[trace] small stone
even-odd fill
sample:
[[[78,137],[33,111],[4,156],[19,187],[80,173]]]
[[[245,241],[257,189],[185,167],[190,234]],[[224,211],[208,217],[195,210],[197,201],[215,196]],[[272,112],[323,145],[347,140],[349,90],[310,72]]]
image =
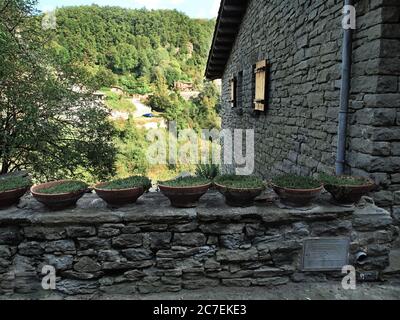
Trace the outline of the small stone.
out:
[[[106,224],[98,228],[98,236],[101,238],[111,238],[117,236],[121,234],[121,230],[126,226],[122,224]]]
[[[166,249],[170,248],[172,235],[170,232],[153,232],[149,234],[150,248],[153,249]]]
[[[93,236],[96,235],[96,229],[93,227],[81,227],[77,226],[79,227],[68,227],[67,230],[67,234],[70,238],[87,237]]]
[[[22,240],[22,236],[21,236],[19,228],[15,227],[1,227],[0,230],[0,245],[15,245],[19,244]]]
[[[112,239],[112,246],[116,248],[136,248],[142,246],[143,240],[143,235],[141,234],[124,234]]]
[[[63,278],[80,280],[90,280],[99,279],[105,274],[102,272],[88,273],[72,271],[70,269],[69,271],[65,271],[61,273],[61,275]]]
[[[45,260],[45,264],[48,265],[53,266],[56,270],[56,271],[60,270],[64,270],[71,269],[73,264],[73,256],[69,255],[64,256],[46,255],[44,256]]]
[[[149,260],[153,258],[153,252],[149,250],[145,249],[125,249],[127,250],[123,250],[122,253],[127,259],[132,261]]]
[[[138,226],[134,225],[129,225],[125,227],[123,227],[121,232],[125,234],[132,234],[139,233],[141,230]]]
[[[199,226],[197,222],[190,222],[192,223],[185,224],[181,224],[173,226],[170,227],[171,231],[176,232],[182,233],[185,232],[192,232],[199,228],[197,227]]]
[[[222,248],[230,249],[232,250],[239,249],[243,242],[244,238],[243,234],[234,234],[232,235],[221,235],[220,238],[220,244]]]
[[[78,272],[87,273],[93,273],[101,270],[101,265],[92,259],[88,257],[83,257],[79,259],[79,260],[74,266],[74,270]]]
[[[122,257],[121,257],[119,252],[115,250],[99,250],[98,255],[97,254],[99,261],[106,262],[118,262],[122,260]]]
[[[79,248],[80,252],[82,250],[88,250],[92,249],[97,250],[106,250],[111,248],[111,241],[108,239],[103,239],[95,237],[91,237],[93,238],[78,238]]]
[[[124,277],[129,280],[137,280],[141,279],[147,275],[142,271],[140,270],[132,270],[124,273]]]
[[[204,265],[204,268],[207,270],[216,270],[220,269],[221,265],[221,264],[214,259],[210,259],[206,260],[206,261]]]
[[[18,247],[18,250],[19,254],[26,256],[38,256],[42,254],[43,254],[44,250],[38,242],[23,242],[25,243],[21,243]]]
[[[147,260],[143,260],[145,261],[140,261],[136,262],[132,261],[110,262],[104,262],[102,268],[105,270],[124,270],[139,269],[143,269],[148,268],[153,266],[153,261]]]
[[[174,238],[174,244],[179,245],[193,247],[200,247],[206,244],[206,238],[204,234],[202,233],[175,233]]]
[[[289,282],[289,278],[285,277],[274,277],[272,278],[253,279],[252,280],[252,285],[259,286],[271,287],[276,286],[284,285],[288,283]]]
[[[242,261],[257,260],[258,258],[258,253],[256,249],[252,248],[253,249],[245,250],[221,250],[217,252],[217,261],[226,261],[230,262],[237,261]]]
[[[222,279],[222,284],[229,287],[247,287],[251,286],[252,282],[252,279],[248,278],[243,278],[245,279]]]
[[[15,254],[15,249],[12,249],[11,247],[3,245],[0,245],[0,258],[9,258],[13,255]]]
[[[65,228],[61,227],[50,227],[34,226],[24,227],[24,231],[25,237],[28,239],[41,240],[59,240],[64,239],[68,236],[67,235]]]
[[[71,240],[56,240],[58,241],[47,242],[44,247],[46,253],[58,253],[65,254],[74,253],[76,252],[75,243]]]
[[[86,294],[90,294],[94,293],[97,289],[99,285],[98,282],[94,281],[84,281],[76,280],[64,279],[64,280],[57,282],[56,286],[57,290],[64,294],[71,295]]]

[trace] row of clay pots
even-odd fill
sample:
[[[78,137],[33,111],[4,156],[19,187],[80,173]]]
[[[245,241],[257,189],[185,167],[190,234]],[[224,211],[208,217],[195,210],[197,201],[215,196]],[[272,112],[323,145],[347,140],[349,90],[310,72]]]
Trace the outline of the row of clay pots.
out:
[[[375,188],[375,184],[371,180],[364,185],[358,186],[346,186],[322,185],[318,188],[314,189],[297,189],[283,188],[275,185],[271,185],[282,201],[291,205],[300,206],[304,206],[309,204],[320,196],[324,188],[331,193],[333,197],[338,203],[345,204],[350,204],[358,202],[362,196],[370,192]],[[202,186],[184,187],[174,187],[159,185],[160,190],[171,202],[172,206],[180,208],[189,208],[196,207],[202,196],[204,196],[213,184],[211,183]],[[89,190],[85,189],[74,192],[59,194],[49,194],[41,193],[40,190],[60,184],[67,180],[62,180],[34,186],[31,189],[31,193],[36,200],[53,209],[60,209],[75,205],[78,200]],[[215,188],[225,197],[227,205],[238,207],[244,207],[253,205],[255,200],[266,188],[244,189],[228,187],[214,183]],[[98,196],[111,205],[122,205],[135,203],[146,191],[143,187],[118,190],[109,190],[103,189],[104,183],[96,185],[94,189]],[[15,204],[30,189],[26,187],[20,189],[7,191],[0,193],[0,207],[5,207]]]
[[[353,204],[359,202],[362,196],[366,195],[375,189],[376,185],[372,180],[368,180],[364,185],[335,185],[321,184],[320,188],[310,189],[294,189],[286,188],[271,184],[271,186],[283,202],[295,206],[304,206],[308,205],[319,197],[324,189],[330,193],[335,201],[340,204]]]

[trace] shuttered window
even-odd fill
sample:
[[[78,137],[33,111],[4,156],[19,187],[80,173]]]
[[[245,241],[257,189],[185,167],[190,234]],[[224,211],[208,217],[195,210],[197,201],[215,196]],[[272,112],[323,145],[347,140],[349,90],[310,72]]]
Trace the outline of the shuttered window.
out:
[[[267,102],[267,85],[268,85],[267,81],[268,77],[267,72],[267,62],[268,61],[264,60],[257,63],[254,70],[255,74],[255,95],[254,102],[255,110],[260,111],[264,111],[266,110]]]
[[[231,108],[236,107],[237,103],[237,80],[238,79],[234,78],[230,80],[230,98]]]

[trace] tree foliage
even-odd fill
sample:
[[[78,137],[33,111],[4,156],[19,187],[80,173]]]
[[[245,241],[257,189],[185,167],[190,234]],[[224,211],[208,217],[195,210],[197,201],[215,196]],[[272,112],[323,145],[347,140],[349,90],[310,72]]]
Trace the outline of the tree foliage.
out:
[[[64,178],[77,176],[82,169],[95,177],[101,178],[113,173],[116,152],[112,142],[114,131],[113,126],[107,121],[108,111],[101,105],[93,101],[89,92],[81,94],[76,88],[82,87],[85,82],[84,75],[79,69],[60,68],[61,62],[51,60],[45,49],[51,41],[52,33],[43,31],[40,27],[40,20],[35,19],[37,13],[34,9],[37,1],[29,0],[0,0],[0,80],[0,169],[2,174],[20,169],[27,169],[39,179],[52,178]]]
[[[133,10],[116,7],[101,7],[93,4],[92,6],[65,7],[57,10],[57,38],[52,47],[59,60],[82,64],[88,67],[100,70],[107,69],[118,75],[129,75],[146,83],[155,83],[159,72],[166,80],[170,89],[176,80],[189,80],[195,83],[201,83],[215,22],[214,20],[195,20],[175,10]],[[127,82],[125,77],[119,77],[120,83],[127,89],[143,93],[143,88],[133,81]]]

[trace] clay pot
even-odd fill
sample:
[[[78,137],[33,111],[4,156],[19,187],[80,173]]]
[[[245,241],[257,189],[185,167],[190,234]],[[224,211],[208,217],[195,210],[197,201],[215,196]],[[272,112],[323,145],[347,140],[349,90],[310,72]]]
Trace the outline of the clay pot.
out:
[[[145,193],[145,189],[142,187],[133,188],[125,189],[120,189],[110,190],[101,188],[107,183],[101,183],[96,185],[94,189],[98,196],[110,205],[117,205],[115,206],[123,205],[132,204],[136,203],[139,198]]]
[[[29,187],[26,187],[22,188],[0,192],[0,208],[5,208],[13,205],[18,203],[20,199],[29,189]]]
[[[76,205],[77,201],[89,190],[86,188],[78,191],[66,193],[56,194],[49,194],[41,193],[40,190],[49,188],[57,185],[71,180],[59,180],[61,181],[56,181],[42,184],[34,186],[30,189],[32,194],[35,199],[51,209],[55,210],[59,210],[67,208]]]
[[[325,185],[325,189],[330,193],[335,201],[341,204],[351,204],[359,202],[361,198],[374,190],[376,186],[372,180],[368,179],[368,181],[363,185],[333,185],[329,184]]]
[[[265,189],[264,187],[252,189],[245,189],[228,187],[214,183],[217,189],[225,198],[226,204],[233,207],[248,207],[254,205],[254,201]]]
[[[182,208],[192,208],[197,207],[200,199],[203,195],[207,193],[212,184],[211,183],[204,185],[200,186],[182,187],[175,187],[160,185],[159,186],[160,191],[169,199],[173,207]]]
[[[281,187],[271,184],[273,190],[277,193],[280,198],[282,202],[292,206],[296,206],[300,207],[309,205],[309,204],[320,196],[323,190],[323,186],[315,189],[293,189]]]

